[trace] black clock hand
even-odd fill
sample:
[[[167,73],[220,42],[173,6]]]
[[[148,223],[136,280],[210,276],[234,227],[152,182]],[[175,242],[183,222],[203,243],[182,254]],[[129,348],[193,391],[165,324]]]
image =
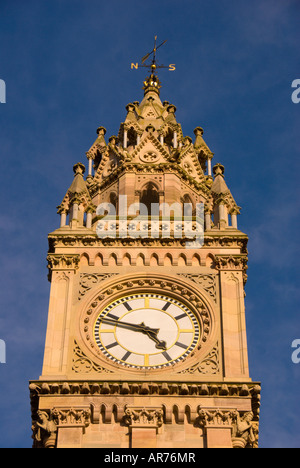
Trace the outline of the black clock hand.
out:
[[[129,329],[135,331],[141,332],[145,334],[156,343],[156,348],[159,349],[167,349],[166,346],[166,342],[164,341],[159,340],[157,336],[160,329],[156,329],[148,327],[143,323],[139,325],[137,324],[133,324],[125,322],[123,322],[113,319],[109,319],[105,317],[101,319],[102,322],[107,324],[119,326],[123,328]]]

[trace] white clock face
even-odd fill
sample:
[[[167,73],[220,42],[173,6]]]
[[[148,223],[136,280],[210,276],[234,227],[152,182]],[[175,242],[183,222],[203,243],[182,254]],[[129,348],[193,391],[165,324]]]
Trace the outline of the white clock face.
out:
[[[164,295],[143,293],[143,294],[129,295],[119,299],[108,306],[98,315],[94,328],[94,338],[99,348],[106,356],[116,363],[134,368],[145,368],[149,369],[166,367],[178,363],[189,355],[198,344],[200,333],[200,325],[194,314],[183,304],[177,300]]]

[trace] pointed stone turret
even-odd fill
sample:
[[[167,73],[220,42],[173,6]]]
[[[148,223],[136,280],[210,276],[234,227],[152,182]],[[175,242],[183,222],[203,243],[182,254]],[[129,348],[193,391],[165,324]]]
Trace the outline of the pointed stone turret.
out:
[[[215,225],[220,227],[221,229],[229,226],[228,215],[231,214],[232,218],[232,227],[237,228],[236,214],[239,214],[240,210],[235,201],[225,181],[224,176],[224,166],[220,164],[214,165],[213,172],[215,177],[211,189],[213,199],[214,207],[214,217]]]
[[[74,175],[74,179],[65,196],[61,204],[58,208],[58,213],[61,214],[61,227],[66,226],[66,217],[69,212],[69,223],[70,227],[84,226],[84,213],[88,212],[86,223],[86,227],[91,228],[91,213],[95,212],[95,207],[93,204],[88,188],[83,176],[85,171],[85,167],[82,163],[78,163],[73,167]]]

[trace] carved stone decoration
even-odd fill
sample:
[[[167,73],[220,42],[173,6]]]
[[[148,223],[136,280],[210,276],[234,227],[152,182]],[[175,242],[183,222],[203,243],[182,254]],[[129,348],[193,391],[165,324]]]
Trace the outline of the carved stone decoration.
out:
[[[212,274],[210,275],[198,274],[200,275],[194,274],[177,274],[180,276],[186,277],[197,284],[206,291],[209,295],[214,301],[215,302],[217,302],[217,296],[216,279],[216,275]]]
[[[80,276],[79,292],[78,299],[79,300],[91,289],[102,281],[103,281],[115,275],[117,275],[117,273],[104,273],[100,274],[96,273],[90,274],[91,273],[84,274],[86,273],[81,273]]]
[[[56,421],[57,426],[75,426],[86,427],[90,424],[91,420],[91,412],[90,408],[53,408],[51,412],[52,416]]]
[[[52,415],[49,416],[47,412],[43,411],[37,411],[37,415],[38,419],[33,422],[32,429],[33,433],[32,438],[34,439],[33,448],[55,448],[56,444],[57,434],[57,426]]]
[[[125,409],[124,422],[130,427],[137,427],[141,428],[150,427],[160,428],[163,424],[164,412],[162,407],[141,407],[126,405]]]
[[[47,255],[47,257],[49,273],[48,276],[49,282],[51,279],[51,275],[53,271],[66,270],[66,269],[75,271],[78,270],[80,261],[80,255],[78,254],[56,254],[52,253]]]
[[[221,409],[211,410],[204,409],[200,408],[198,412],[199,416],[199,424],[202,426],[220,426],[218,425],[225,426],[232,426],[233,412],[229,411],[219,410]]]
[[[156,162],[158,160],[159,156],[156,152],[152,151],[149,151],[144,154],[142,154],[140,155],[140,159],[144,162],[151,163]]]
[[[242,271],[243,275],[243,279],[244,285],[246,284],[247,280],[247,272],[246,274],[248,267],[247,265],[248,261],[248,257],[245,255],[216,255],[215,258],[215,266],[217,270],[222,271],[233,271],[231,270],[238,271]]]
[[[178,373],[180,374],[202,374],[206,375],[213,374],[217,374],[220,372],[219,351],[218,342],[215,347],[211,351],[200,363],[197,363],[190,367]]]
[[[233,431],[232,436],[233,448],[252,448],[257,447],[258,434],[253,425],[252,421],[254,416],[252,412],[248,412],[241,416],[237,410],[233,415],[234,422],[233,425]]]
[[[102,374],[112,374],[113,372],[95,363],[85,355],[78,345],[75,340],[73,352],[73,361],[72,370],[76,373],[81,374],[95,372]]]
[[[231,427],[231,436],[233,448],[258,448],[258,422],[253,421],[254,415],[251,411],[243,413],[236,410],[224,410],[219,409],[213,410],[203,408],[199,408],[198,412],[199,416],[198,422],[200,426],[207,428],[212,427]]]

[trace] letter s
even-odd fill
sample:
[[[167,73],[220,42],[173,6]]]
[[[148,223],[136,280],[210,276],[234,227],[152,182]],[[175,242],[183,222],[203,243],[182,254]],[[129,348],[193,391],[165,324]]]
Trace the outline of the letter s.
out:
[[[295,339],[292,343],[292,348],[296,348],[295,351],[293,351],[291,358],[293,363],[295,364],[299,364],[300,362],[300,339]]]
[[[291,98],[293,103],[298,104],[300,101],[300,79],[297,79],[292,82],[292,88],[297,88],[292,94]]]

